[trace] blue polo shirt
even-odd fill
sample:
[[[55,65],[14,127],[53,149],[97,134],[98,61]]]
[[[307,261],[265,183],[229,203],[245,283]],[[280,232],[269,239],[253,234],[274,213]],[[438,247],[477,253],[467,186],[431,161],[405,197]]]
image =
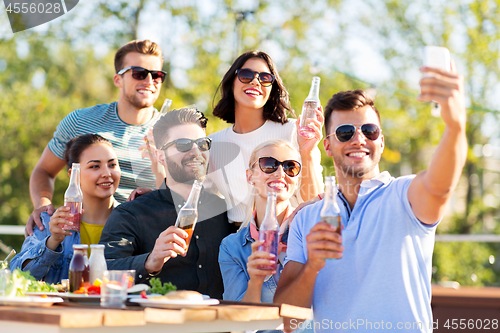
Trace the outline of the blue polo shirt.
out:
[[[343,258],[336,260],[327,260],[326,265],[317,276],[313,298],[314,322],[316,332],[371,332],[382,329],[401,330],[408,332],[432,332],[431,290],[432,256],[436,228],[438,223],[431,226],[422,223],[415,217],[407,197],[408,187],[415,176],[391,177],[388,172],[383,172],[373,179],[364,181],[361,185],[357,200],[352,211],[344,197],[339,193],[337,199],[341,212],[344,228],[342,232],[344,250]],[[291,223],[286,263],[292,260],[304,264],[307,260],[306,237],[311,229],[320,219],[320,211],[323,205],[323,200],[302,209]]]

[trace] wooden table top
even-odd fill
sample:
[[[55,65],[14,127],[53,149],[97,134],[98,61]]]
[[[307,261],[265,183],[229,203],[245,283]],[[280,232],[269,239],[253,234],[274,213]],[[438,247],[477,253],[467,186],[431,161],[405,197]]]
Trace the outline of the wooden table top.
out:
[[[61,303],[45,308],[9,306],[0,306],[0,320],[28,323],[56,325],[60,327],[70,328],[76,328],[106,326],[142,326],[148,323],[171,324],[181,324],[194,321],[209,322],[218,320],[227,321],[239,321],[244,322],[264,320],[274,320],[286,317],[305,319],[312,317],[312,310],[284,304],[280,306],[271,304],[267,305],[246,303],[234,304],[223,304],[201,308],[187,308],[171,309],[132,307],[124,309],[114,309],[100,308],[99,306],[79,305]]]

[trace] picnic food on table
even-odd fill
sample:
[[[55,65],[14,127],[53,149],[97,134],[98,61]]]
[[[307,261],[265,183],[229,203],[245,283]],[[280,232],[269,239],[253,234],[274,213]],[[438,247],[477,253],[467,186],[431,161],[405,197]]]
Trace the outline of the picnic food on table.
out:
[[[151,278],[149,282],[151,286],[150,292],[153,294],[159,294],[164,295],[169,292],[171,291],[175,291],[177,289],[176,286],[169,282],[164,283],[162,284],[161,280],[158,278]]]
[[[27,292],[57,292],[57,290],[53,284],[48,284],[43,281],[38,281],[31,275],[29,271],[24,272],[19,269],[16,269],[10,273],[10,280],[7,285],[5,296],[23,296]]]
[[[199,301],[203,301],[203,296],[199,292],[188,290],[180,290],[178,291],[172,291],[163,296],[159,297],[153,297],[153,299],[157,299],[182,300]]]

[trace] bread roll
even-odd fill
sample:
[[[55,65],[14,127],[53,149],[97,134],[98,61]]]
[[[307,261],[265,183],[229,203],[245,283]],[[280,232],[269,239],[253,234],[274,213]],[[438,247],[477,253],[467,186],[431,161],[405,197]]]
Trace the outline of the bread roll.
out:
[[[163,296],[164,298],[169,299],[178,299],[196,301],[203,301],[203,296],[199,292],[187,290],[181,290],[179,291],[172,291]]]

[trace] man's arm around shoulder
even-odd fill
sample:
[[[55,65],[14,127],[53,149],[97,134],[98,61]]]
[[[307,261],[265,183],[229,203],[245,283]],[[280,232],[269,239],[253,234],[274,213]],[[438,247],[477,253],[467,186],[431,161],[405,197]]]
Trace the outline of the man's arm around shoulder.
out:
[[[54,208],[52,204],[52,200],[54,188],[54,182],[57,175],[65,166],[65,162],[58,157],[46,146],[41,157],[34,169],[31,175],[29,184],[30,190],[30,194],[34,209],[28,220],[25,231],[25,235],[32,235],[35,223],[42,231],[44,227],[40,219],[40,214],[45,211],[50,215],[54,213]]]

